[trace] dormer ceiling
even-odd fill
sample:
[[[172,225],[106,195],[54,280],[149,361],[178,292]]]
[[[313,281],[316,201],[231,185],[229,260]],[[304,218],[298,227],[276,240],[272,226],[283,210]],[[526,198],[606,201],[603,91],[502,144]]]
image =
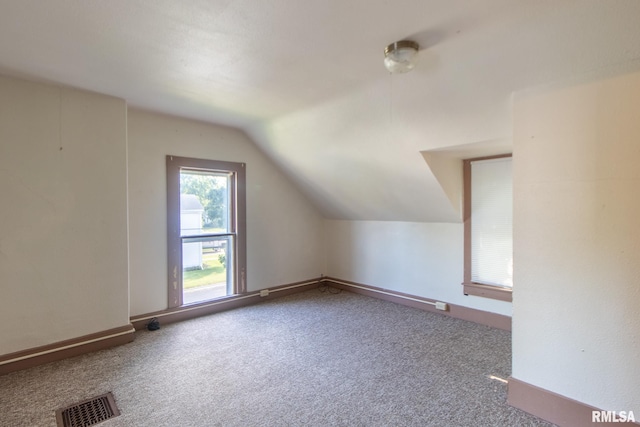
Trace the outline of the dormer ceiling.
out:
[[[319,2],[280,0],[261,2],[242,0],[113,0],[101,2],[7,0],[0,5],[0,74],[78,87],[126,99],[130,106],[241,128],[289,176],[327,218],[344,219],[455,222],[461,218],[451,191],[443,188],[428,164],[458,146],[492,147],[511,138],[510,100],[515,92],[568,84],[640,69],[640,1],[564,0],[551,1],[469,0],[327,0]],[[414,40],[421,45],[416,68],[407,74],[389,74],[383,64],[383,50],[389,43],[404,39]]]

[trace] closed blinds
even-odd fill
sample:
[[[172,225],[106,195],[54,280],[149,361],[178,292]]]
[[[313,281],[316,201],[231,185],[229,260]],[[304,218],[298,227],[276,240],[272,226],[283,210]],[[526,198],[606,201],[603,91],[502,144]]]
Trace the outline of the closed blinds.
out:
[[[471,161],[471,281],[478,283],[507,287],[513,287],[512,266],[512,218],[513,214],[512,201],[512,157]]]

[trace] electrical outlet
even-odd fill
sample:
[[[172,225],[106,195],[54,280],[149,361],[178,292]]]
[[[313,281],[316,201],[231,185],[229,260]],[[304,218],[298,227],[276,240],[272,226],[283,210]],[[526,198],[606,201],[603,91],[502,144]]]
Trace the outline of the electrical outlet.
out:
[[[260,291],[260,295],[261,297],[265,297],[269,295],[269,290],[267,289],[265,289]]]
[[[435,305],[436,309],[446,311],[448,310],[448,304],[443,302],[436,302]]]

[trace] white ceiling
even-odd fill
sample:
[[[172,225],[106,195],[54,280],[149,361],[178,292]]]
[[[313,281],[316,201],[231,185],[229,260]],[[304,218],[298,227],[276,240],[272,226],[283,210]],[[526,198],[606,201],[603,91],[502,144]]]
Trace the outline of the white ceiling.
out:
[[[514,91],[576,81],[640,69],[640,0],[326,0],[320,1],[176,0],[0,0],[0,73],[64,84],[124,98],[132,106],[243,128],[329,218],[416,221],[460,221],[459,210],[443,190],[420,152],[457,146],[467,144],[494,146],[509,141],[511,133],[510,107]],[[417,68],[409,74],[389,75],[382,63],[385,45],[404,38],[414,39],[422,45]]]

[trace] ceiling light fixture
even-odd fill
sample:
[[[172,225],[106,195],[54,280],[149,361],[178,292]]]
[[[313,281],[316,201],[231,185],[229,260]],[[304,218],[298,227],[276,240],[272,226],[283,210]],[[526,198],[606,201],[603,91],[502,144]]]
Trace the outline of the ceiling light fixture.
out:
[[[419,48],[418,43],[408,40],[400,40],[389,45],[384,49],[385,57],[384,62],[385,66],[390,73],[405,73],[412,70],[415,66],[416,59]]]

